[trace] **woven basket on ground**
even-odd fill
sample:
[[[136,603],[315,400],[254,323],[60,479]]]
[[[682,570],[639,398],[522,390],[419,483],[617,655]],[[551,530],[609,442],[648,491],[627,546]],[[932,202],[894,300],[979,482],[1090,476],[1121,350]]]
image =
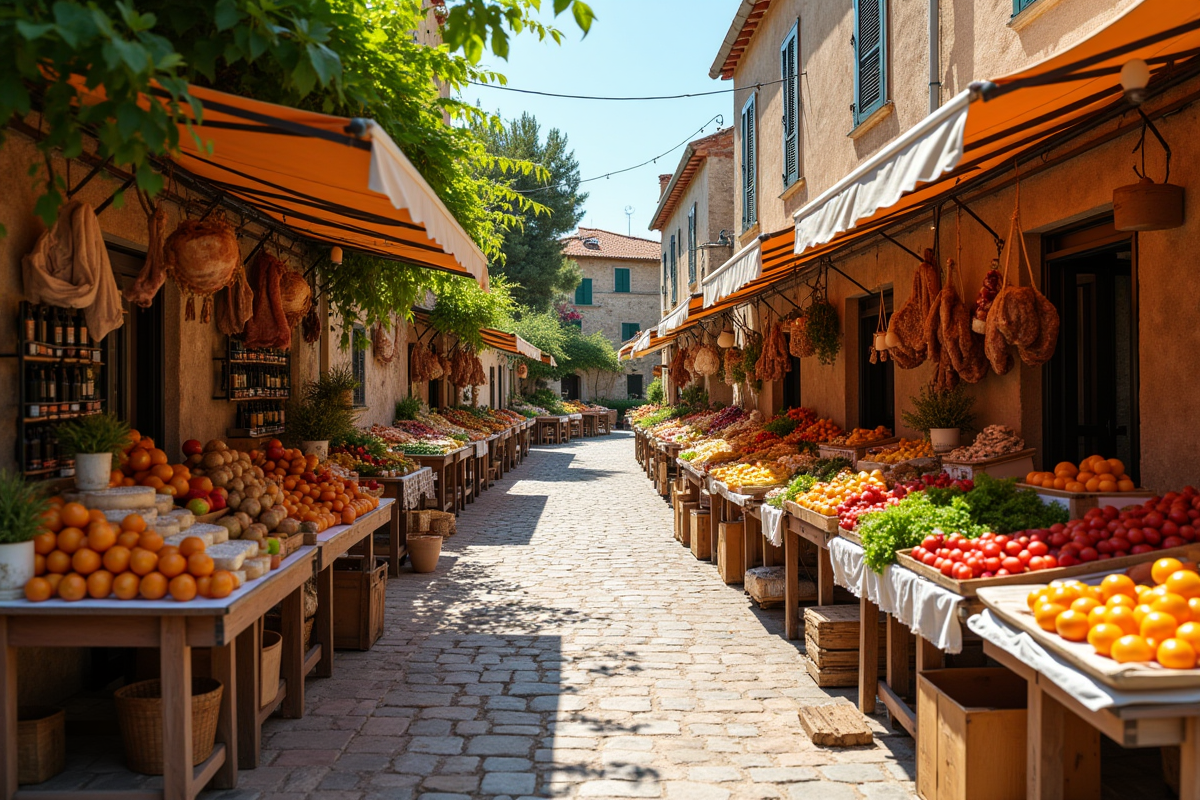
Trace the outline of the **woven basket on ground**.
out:
[[[163,701],[161,695],[161,681],[156,679],[131,684],[115,691],[117,716],[129,768],[136,772],[151,775],[163,775]],[[193,678],[192,683],[192,710],[193,766],[198,765],[208,758],[213,750],[223,688],[219,681],[209,678]]]
[[[449,512],[431,511],[430,515],[429,532],[445,537],[451,536],[456,533],[456,519],[454,514]]]

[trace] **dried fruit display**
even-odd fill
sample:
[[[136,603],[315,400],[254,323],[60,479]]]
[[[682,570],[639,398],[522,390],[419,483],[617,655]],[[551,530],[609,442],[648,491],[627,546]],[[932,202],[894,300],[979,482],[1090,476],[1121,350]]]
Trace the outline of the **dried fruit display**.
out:
[[[944,456],[944,460],[967,463],[975,463],[999,457],[1025,449],[1025,444],[1015,431],[1005,425],[989,425],[979,433],[971,445],[957,448]]]
[[[770,382],[781,380],[786,372],[790,370],[790,360],[786,342],[783,333],[783,323],[769,325],[764,337],[761,354],[755,366],[755,376],[759,381]]]

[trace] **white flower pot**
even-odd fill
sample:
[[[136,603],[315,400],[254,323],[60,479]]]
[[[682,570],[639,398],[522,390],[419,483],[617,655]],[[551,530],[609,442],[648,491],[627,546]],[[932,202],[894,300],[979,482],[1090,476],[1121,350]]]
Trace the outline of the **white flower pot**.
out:
[[[322,440],[320,441],[305,441],[301,443],[301,449],[305,455],[313,454],[317,455],[319,459],[324,460],[328,458],[329,440]]]
[[[24,586],[34,575],[35,550],[33,540],[0,545],[0,600],[12,600],[24,597]]]
[[[98,491],[107,488],[110,482],[113,461],[111,453],[101,453],[97,454],[75,454],[75,484],[77,489],[81,491]]]
[[[960,443],[960,428],[933,428],[929,432],[934,451],[940,453],[949,451],[958,447]]]
[[[873,346],[877,352],[883,352],[887,350],[888,346],[886,342],[887,334],[884,332],[878,332],[874,334]]]

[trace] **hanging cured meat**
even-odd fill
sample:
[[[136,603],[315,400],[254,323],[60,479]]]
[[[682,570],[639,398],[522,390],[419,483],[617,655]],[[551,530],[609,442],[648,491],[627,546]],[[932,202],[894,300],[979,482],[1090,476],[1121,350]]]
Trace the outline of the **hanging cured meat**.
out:
[[[312,291],[307,281],[298,273],[288,270],[281,275],[281,301],[288,324],[289,330],[294,329],[296,325],[301,319],[312,308]]]
[[[320,319],[315,309],[311,309],[302,321],[302,333],[304,341],[309,344],[313,344],[320,340],[321,326]]]
[[[705,344],[698,348],[694,360],[695,371],[698,376],[707,376],[715,374],[722,367],[722,362],[721,357],[717,349],[711,345]]]
[[[790,335],[789,346],[790,355],[800,358],[812,357],[816,351],[807,332],[807,308],[798,312],[796,317],[784,329]]]
[[[283,263],[264,251],[260,251],[255,261],[251,278],[253,287],[253,314],[244,327],[245,344],[249,348],[286,348],[290,343],[291,331],[282,303],[281,280],[286,269]]]
[[[165,249],[166,268],[186,297],[185,320],[196,319],[195,298],[199,297],[203,301],[199,321],[206,324],[212,316],[212,295],[230,284],[241,261],[236,232],[222,219],[184,220],[166,240]]]
[[[998,292],[987,315],[985,338],[985,353],[994,370],[999,374],[1004,374],[1012,367],[1013,359],[1007,347],[1016,346],[1022,361],[1029,366],[1041,366],[1053,356],[1061,323],[1058,313],[1051,302],[1031,286],[1019,286],[1007,285],[1009,268],[1014,250],[1020,246],[1021,252],[1017,259],[1023,259],[1031,282],[1036,283],[1020,231],[1019,206],[1013,213],[1004,273],[1002,277],[1003,288]]]
[[[787,343],[784,338],[782,323],[769,326],[764,338],[761,354],[755,366],[755,377],[759,380],[766,382],[779,381],[790,368],[790,362]]]
[[[684,367],[690,375],[696,375],[695,364],[695,359],[697,348],[686,348],[684,351]]]
[[[394,360],[398,346],[400,325],[395,323],[395,341],[381,322],[377,322],[372,329],[372,350],[375,360],[382,365],[387,365]]]
[[[685,387],[691,380],[691,373],[687,368],[685,362],[687,358],[687,349],[679,347],[668,368],[672,382],[679,387]]]
[[[743,358],[742,350],[735,348],[730,348],[724,351],[724,383],[729,386],[735,385],[741,382],[735,373],[740,369]]]
[[[991,267],[985,276],[983,283],[978,293],[972,315],[971,324],[974,331],[979,334],[984,334],[986,330],[986,323],[987,317],[996,296],[1003,285],[1003,278],[997,267],[999,263],[999,259],[994,259]]]
[[[135,282],[122,292],[125,299],[131,303],[143,308],[149,307],[165,280],[166,275],[165,242],[167,238],[166,229],[166,214],[163,203],[152,207],[139,190],[138,196],[147,214],[148,226],[148,247],[146,261]]]
[[[926,248],[924,257],[913,276],[912,289],[909,299],[893,316],[889,333],[894,334],[896,341],[893,345],[889,338],[889,352],[901,368],[912,369],[924,362],[928,356],[926,336],[926,320],[942,288],[939,272],[933,261],[933,250]]]
[[[216,318],[218,329],[223,333],[229,336],[241,335],[247,322],[253,315],[254,294],[246,277],[244,268],[240,264],[235,273],[234,279],[230,286],[220,292],[216,299]],[[319,339],[319,327],[316,335]]]

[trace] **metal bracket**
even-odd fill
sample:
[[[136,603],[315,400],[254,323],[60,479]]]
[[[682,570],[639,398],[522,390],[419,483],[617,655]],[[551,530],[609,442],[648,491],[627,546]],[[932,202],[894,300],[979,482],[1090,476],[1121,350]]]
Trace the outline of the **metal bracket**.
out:
[[[912,256],[920,262],[924,263],[924,258],[906,246],[890,235],[883,231],[879,231],[879,235]]]
[[[949,199],[955,203],[958,208],[964,211],[986,230],[992,237],[996,245],[998,254],[1003,250],[1005,240],[1001,237],[974,211],[957,197],[952,195]]]
[[[122,193],[135,183],[135,176],[131,175],[126,181],[95,209],[95,214],[98,216],[114,201],[117,194]]]

